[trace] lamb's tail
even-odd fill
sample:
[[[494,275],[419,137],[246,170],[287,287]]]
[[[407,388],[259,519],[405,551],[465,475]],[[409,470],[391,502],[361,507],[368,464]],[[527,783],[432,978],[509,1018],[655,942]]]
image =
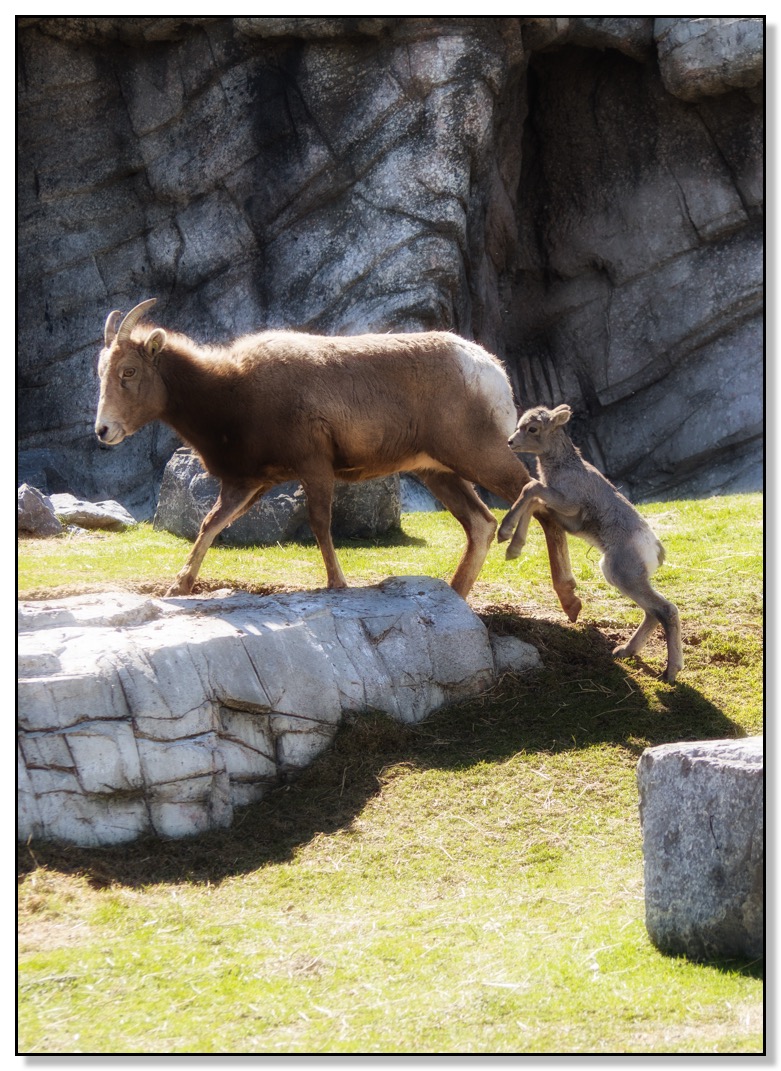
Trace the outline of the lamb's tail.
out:
[[[656,546],[657,546],[658,562],[658,566],[660,566],[664,563],[666,554],[665,549],[662,543],[657,539]]]

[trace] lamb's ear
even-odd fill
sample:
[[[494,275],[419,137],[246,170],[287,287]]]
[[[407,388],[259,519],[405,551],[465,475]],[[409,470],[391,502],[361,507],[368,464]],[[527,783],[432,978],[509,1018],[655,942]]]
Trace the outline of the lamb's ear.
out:
[[[551,425],[555,427],[561,426],[567,423],[570,419],[572,415],[572,411],[569,405],[563,404],[554,409],[551,413]]]
[[[167,339],[166,332],[161,328],[155,328],[149,335],[145,341],[144,346],[144,350],[146,354],[150,359],[154,360],[165,346]]]

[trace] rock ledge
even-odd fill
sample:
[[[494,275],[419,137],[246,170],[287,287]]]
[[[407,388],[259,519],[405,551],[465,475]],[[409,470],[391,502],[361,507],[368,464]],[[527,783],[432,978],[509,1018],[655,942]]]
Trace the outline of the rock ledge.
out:
[[[393,577],[377,587],[266,596],[221,592],[207,598],[158,599],[120,592],[19,605],[19,838],[37,837],[87,845],[127,842],[147,833],[176,838],[230,825],[235,807],[257,800],[283,776],[307,765],[330,743],[342,718],[376,710],[403,722],[416,723],[441,706],[479,694],[506,671],[525,672],[540,664],[535,649],[516,640],[498,643],[496,661],[487,629],[466,603],[441,580]]]

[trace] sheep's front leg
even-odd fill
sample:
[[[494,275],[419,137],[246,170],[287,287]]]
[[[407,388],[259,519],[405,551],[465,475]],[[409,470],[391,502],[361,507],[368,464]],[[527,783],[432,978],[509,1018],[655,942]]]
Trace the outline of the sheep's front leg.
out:
[[[217,502],[202,522],[198,536],[182,570],[177,575],[174,582],[166,593],[166,597],[188,595],[191,591],[203,560],[214,540],[222,530],[245,513],[262,493],[273,485],[269,483],[260,486],[228,485],[223,481]]]

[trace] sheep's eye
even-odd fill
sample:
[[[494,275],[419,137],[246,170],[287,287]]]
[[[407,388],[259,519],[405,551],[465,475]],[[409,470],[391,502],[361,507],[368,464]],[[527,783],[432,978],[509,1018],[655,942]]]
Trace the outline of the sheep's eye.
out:
[[[128,379],[133,377],[136,373],[136,369],[133,367],[128,367],[123,369],[121,374],[123,379]]]
[[[534,435],[538,434],[539,429],[536,425],[532,425],[527,428],[528,433]]]

